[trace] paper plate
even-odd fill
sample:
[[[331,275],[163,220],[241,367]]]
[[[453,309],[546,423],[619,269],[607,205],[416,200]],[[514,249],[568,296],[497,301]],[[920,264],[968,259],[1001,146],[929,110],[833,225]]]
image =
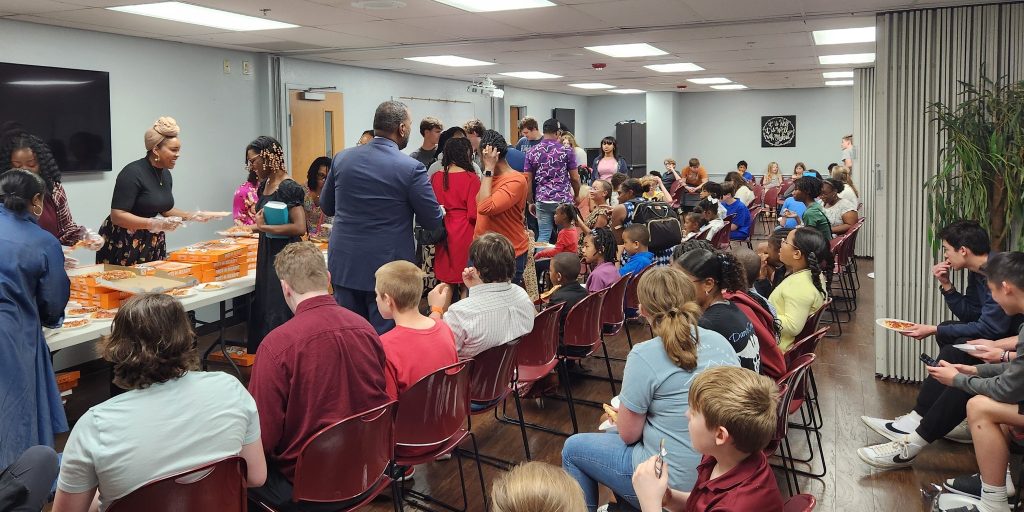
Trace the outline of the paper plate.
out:
[[[909,324],[913,324],[915,323],[903,320],[891,318],[880,318],[876,320],[876,324],[884,328],[891,330],[895,332],[904,333],[911,328],[910,327],[904,328],[898,328],[887,325],[887,322],[903,322]]]
[[[608,420],[603,421],[598,427],[599,430],[604,431],[610,430],[615,428],[615,425]]]
[[[83,308],[81,306],[74,308],[69,308],[65,310],[65,318],[84,318],[89,317],[99,309],[97,308],[92,308],[86,311],[75,311],[75,309],[89,309],[87,308]]]
[[[78,319],[66,320],[61,327],[62,330],[73,330],[82,328],[87,326],[93,321],[83,318]],[[84,320],[84,322],[79,325],[72,326],[68,326],[67,323],[72,321],[76,322]]]
[[[221,291],[227,288],[229,285],[223,282],[218,282],[214,283],[203,283],[195,287],[195,289],[204,292],[212,292]],[[222,286],[215,286],[220,285]]]
[[[191,288],[181,288],[179,289],[171,290],[178,293],[164,292],[173,297],[180,299],[190,297],[197,295],[196,289]]]
[[[976,345],[968,344],[954,344],[953,347],[965,352],[972,352],[978,349]]]
[[[620,401],[619,396],[615,396],[609,401],[610,405],[616,409],[619,409],[620,405]]]

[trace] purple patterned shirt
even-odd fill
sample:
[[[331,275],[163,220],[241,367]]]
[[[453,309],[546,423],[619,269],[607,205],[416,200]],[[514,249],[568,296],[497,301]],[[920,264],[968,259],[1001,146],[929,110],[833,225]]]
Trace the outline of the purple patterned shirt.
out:
[[[574,150],[566,147],[557,140],[545,139],[527,151],[524,172],[532,173],[535,186],[535,199],[539,201],[569,203],[573,202],[573,195],[570,177],[570,171],[577,168]]]

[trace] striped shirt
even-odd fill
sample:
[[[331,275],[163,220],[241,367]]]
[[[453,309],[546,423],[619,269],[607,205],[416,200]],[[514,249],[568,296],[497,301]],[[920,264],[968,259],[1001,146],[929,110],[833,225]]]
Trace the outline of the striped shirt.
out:
[[[463,359],[470,358],[491,348],[502,345],[530,332],[533,327],[535,308],[527,293],[520,287],[509,282],[482,283],[470,288],[468,297],[453,304],[444,315],[444,319],[453,333],[459,357]]]

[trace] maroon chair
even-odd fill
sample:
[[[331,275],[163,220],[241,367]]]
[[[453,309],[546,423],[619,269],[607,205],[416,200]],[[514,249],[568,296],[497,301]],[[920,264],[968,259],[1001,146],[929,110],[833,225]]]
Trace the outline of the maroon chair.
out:
[[[777,219],[778,209],[778,200],[781,190],[781,186],[773,186],[765,189],[764,197],[765,213],[762,218],[766,229],[766,233],[770,236],[773,229],[772,222]]]
[[[112,503],[107,510],[111,512],[127,512],[143,510],[155,512],[176,512],[196,510],[238,511],[243,512],[247,511],[246,480],[246,464],[244,459],[238,456],[232,456],[152,481]]]
[[[315,434],[304,444],[297,461],[293,483],[293,501],[315,503],[350,502],[337,510],[356,510],[371,501],[392,485],[390,471],[394,450],[394,424],[397,401],[391,401],[367,412],[356,414],[327,426]],[[265,510],[275,511],[270,504],[258,502]]]
[[[788,499],[784,505],[783,512],[812,512],[815,508],[816,504],[816,500],[814,496],[809,494],[798,494]]]
[[[714,234],[709,242],[714,248],[721,250],[728,250],[730,246],[730,238],[732,221],[731,221],[733,216],[727,216],[723,221],[724,223],[722,227]]]
[[[753,251],[752,244],[752,240],[757,226],[761,223],[760,220],[764,213],[764,209],[763,205],[756,205],[750,209],[751,222],[747,238],[739,241],[746,242],[749,248]]]
[[[794,338],[794,340],[798,340],[811,336],[819,327],[820,321],[823,314],[831,304],[832,298],[826,298],[822,305],[808,317],[803,328]]]
[[[791,404],[797,391],[802,388],[808,370],[816,358],[815,354],[805,354],[795,360],[793,365],[787,373],[778,380],[780,391],[779,407],[777,411],[777,429],[775,435],[764,452],[769,456],[777,450],[782,461],[782,468],[785,474],[790,495],[800,494],[800,489],[797,475],[801,473],[796,468],[788,438],[789,418],[789,412]]]
[[[608,379],[612,387],[612,396],[615,396],[613,376],[606,348],[602,342],[602,331],[601,316],[603,301],[608,289],[591,293],[581,300],[571,308],[565,319],[563,332],[562,347],[559,356],[560,361],[559,368],[561,374],[560,378],[566,382],[565,389],[574,434],[579,432],[575,406],[576,402],[592,405],[600,407],[599,403],[582,400],[574,400],[569,383],[568,361],[580,361],[592,355],[600,348],[604,348],[605,361],[608,374]]]
[[[602,306],[601,315],[601,323],[603,324],[602,337],[605,335],[617,335],[621,330],[625,321],[625,304],[626,294],[630,281],[630,275],[620,277],[620,279],[608,287]]]
[[[655,266],[653,264],[630,276],[626,289],[624,303],[624,313],[626,321],[634,319],[642,319],[638,312],[639,301],[637,288],[640,280],[645,273]],[[633,347],[630,330],[624,323],[627,340],[629,347]],[[651,337],[654,337],[652,330]]]
[[[797,471],[803,475],[818,478],[823,477],[827,472],[827,463],[824,456],[821,432],[824,425],[813,368],[809,368],[807,373],[807,377],[801,386],[795,390],[792,402],[790,406],[790,415],[800,412],[800,423],[790,422],[790,428],[804,431],[808,448],[808,456],[804,458],[793,457],[796,462],[811,464],[814,458],[814,447],[811,436],[813,432],[822,466],[821,472]],[[815,354],[819,343],[826,335],[829,328],[825,327],[794,343],[786,354],[786,361],[789,368],[795,368],[797,359],[808,354]]]
[[[470,399],[470,414],[468,425],[472,431],[472,416],[489,412],[496,409],[510,394],[515,384],[516,358],[517,346],[520,342],[520,338],[511,342],[491,348],[476,355],[470,373],[469,393]],[[487,455],[479,454],[480,459],[484,462],[506,470],[515,463]],[[524,445],[527,445],[525,430],[523,430]]]
[[[397,496],[404,501],[406,494],[421,501],[440,505],[451,510],[468,510],[468,500],[460,453],[456,448],[468,437],[472,442],[474,454],[479,454],[474,434],[462,426],[467,423],[470,412],[470,396],[469,389],[471,360],[465,360],[442,368],[423,378],[400,395],[395,423],[395,464],[399,466],[410,466],[431,462],[442,456],[454,453],[457,459],[463,498],[463,508],[459,509],[418,491],[403,489],[399,481],[395,481],[393,485]],[[475,456],[484,504],[483,510],[487,509],[487,495],[480,458]],[[409,500],[412,505],[422,507],[422,504]]]

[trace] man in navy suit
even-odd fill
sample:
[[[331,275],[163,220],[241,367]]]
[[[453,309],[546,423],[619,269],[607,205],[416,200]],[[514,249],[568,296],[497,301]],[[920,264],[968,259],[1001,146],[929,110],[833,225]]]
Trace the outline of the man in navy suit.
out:
[[[368,319],[380,335],[394,327],[394,322],[381,317],[375,299],[375,272],[381,265],[398,260],[415,261],[415,243],[413,233],[413,215],[426,229],[439,229],[443,224],[443,212],[436,199],[423,164],[401,152],[407,146],[412,126],[411,113],[403,102],[385,101],[378,106],[373,121],[374,137],[369,143],[342,151],[334,157],[320,200],[323,213],[334,217],[329,243],[328,264],[336,303]]]

